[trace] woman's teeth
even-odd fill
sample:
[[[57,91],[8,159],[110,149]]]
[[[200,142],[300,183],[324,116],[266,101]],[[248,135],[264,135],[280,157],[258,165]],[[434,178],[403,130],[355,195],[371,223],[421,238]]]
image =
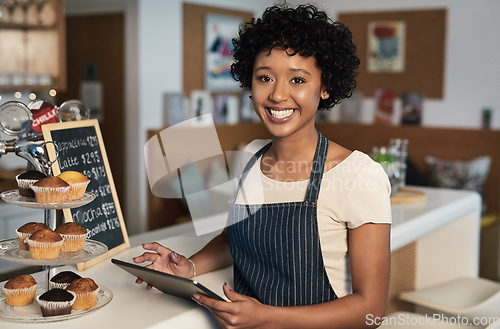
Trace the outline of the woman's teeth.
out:
[[[270,112],[272,116],[276,118],[281,119],[285,118],[293,114],[294,110],[293,109],[285,110],[274,110],[270,109]]]

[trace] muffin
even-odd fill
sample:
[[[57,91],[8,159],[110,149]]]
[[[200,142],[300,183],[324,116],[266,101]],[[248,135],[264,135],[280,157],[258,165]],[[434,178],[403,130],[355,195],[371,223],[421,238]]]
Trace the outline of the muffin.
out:
[[[37,222],[29,222],[20,227],[16,230],[17,237],[19,242],[20,249],[23,250],[28,250],[28,246],[25,240],[30,237],[33,233],[39,230],[48,228],[46,224]]]
[[[48,177],[40,180],[33,184],[31,188],[34,192],[37,203],[61,203],[67,201],[67,197],[69,189],[70,189],[69,184],[60,178],[56,177]]]
[[[55,231],[63,237],[64,241],[61,251],[67,252],[71,252],[83,250],[88,233],[86,229],[78,223],[74,222],[68,222],[57,227]]]
[[[73,309],[87,309],[95,306],[99,289],[98,285],[90,278],[83,278],[72,281],[71,284],[65,289],[68,291],[73,291],[76,295],[76,299],[73,305]]]
[[[70,189],[68,193],[68,200],[77,200],[83,197],[85,193],[87,186],[90,181],[87,177],[79,172],[75,171],[66,171],[56,176],[66,181],[70,185]]]
[[[76,296],[73,292],[67,291],[63,289],[57,288],[53,288],[38,296],[36,301],[39,303],[43,317],[56,316],[62,315],[71,314],[72,308],[76,298]]]
[[[54,288],[66,289],[72,281],[76,280],[81,278],[81,276],[71,271],[63,271],[53,276],[49,281],[51,287]]]
[[[31,186],[39,180],[48,176],[43,173],[35,170],[30,170],[16,176],[17,186],[18,184],[19,193],[21,196],[26,197],[34,198],[35,196]]]
[[[27,305],[33,302],[36,292],[38,284],[34,278],[30,275],[25,274],[13,278],[7,281],[3,288],[5,299],[6,304],[13,306],[22,306]]]
[[[64,240],[59,234],[49,229],[44,229],[34,232],[26,241],[28,245],[31,257],[35,259],[53,259],[58,258],[63,244]]]

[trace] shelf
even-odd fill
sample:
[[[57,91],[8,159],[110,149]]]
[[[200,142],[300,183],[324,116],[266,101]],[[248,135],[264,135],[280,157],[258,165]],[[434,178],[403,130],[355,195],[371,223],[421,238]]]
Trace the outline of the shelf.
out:
[[[54,259],[37,259],[31,258],[29,250],[20,250],[17,238],[10,238],[12,239],[0,240],[0,258],[9,261],[29,265],[35,265],[50,266],[74,264],[87,261],[97,257],[107,252],[108,248],[104,243],[98,241],[87,239],[83,250],[74,252],[62,252],[61,250],[59,257]]]
[[[80,207],[87,204],[91,202],[96,198],[95,194],[88,192],[80,199],[72,201],[68,201],[63,203],[38,203],[35,198],[30,198],[21,196],[18,190],[11,190],[0,193],[0,198],[6,202],[17,206],[29,208],[40,209],[68,209]]]
[[[45,317],[42,316],[41,310],[36,300],[29,304],[24,306],[18,306],[14,307],[6,304],[4,293],[0,293],[0,317],[6,320],[17,322],[36,323],[57,322],[72,319],[95,311],[108,304],[112,300],[113,296],[112,292],[108,288],[100,286],[96,304],[94,307],[83,310],[72,310],[71,314],[57,316]],[[37,291],[37,295],[41,294],[45,291]]]
[[[23,90],[42,91],[53,89],[66,90],[66,53],[64,0],[46,0],[39,12],[34,12],[32,8],[19,12],[12,16],[5,4],[0,8],[4,10],[4,16],[0,23],[0,52],[2,56],[0,63],[0,92],[10,92]],[[34,78],[32,77],[50,77],[50,79]],[[27,17],[19,17],[23,14]]]

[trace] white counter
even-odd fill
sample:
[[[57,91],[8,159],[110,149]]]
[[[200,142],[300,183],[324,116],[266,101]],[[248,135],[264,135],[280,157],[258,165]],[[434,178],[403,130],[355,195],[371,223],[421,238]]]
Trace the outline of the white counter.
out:
[[[395,250],[411,242],[418,242],[419,257],[417,269],[417,281],[420,280],[419,285],[425,285],[428,271],[433,276],[430,281],[446,281],[450,276],[469,275],[477,277],[479,254],[480,197],[472,192],[425,188],[419,189],[426,192],[427,201],[420,203],[393,206],[392,250]],[[83,276],[93,278],[97,283],[110,289],[114,296],[112,301],[101,309],[78,318],[56,323],[37,324],[35,328],[123,328],[219,328],[209,313],[193,302],[166,295],[158,291],[147,291],[144,285],[136,285],[132,276],[107,260],[79,273]],[[188,223],[130,237],[131,248],[114,257],[126,261],[142,253],[141,243],[146,242],[157,241],[187,256],[191,255],[212,238],[212,236],[196,237],[192,224]],[[222,294],[222,286],[225,281],[232,285],[232,271],[230,267],[215,272],[199,276],[197,280],[216,292]],[[33,324],[9,322],[0,318],[0,328],[34,328]],[[75,265],[59,267],[57,270],[77,270]],[[36,273],[34,278],[43,283],[43,273]],[[452,244],[452,250],[446,246]]]

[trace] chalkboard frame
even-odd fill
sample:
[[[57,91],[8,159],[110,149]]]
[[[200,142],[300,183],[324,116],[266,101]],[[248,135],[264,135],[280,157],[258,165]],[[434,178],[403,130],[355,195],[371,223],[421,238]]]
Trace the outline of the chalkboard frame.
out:
[[[104,260],[109,258],[117,253],[130,247],[130,244],[124,220],[111,171],[100,128],[98,120],[94,119],[89,120],[75,121],[48,124],[42,125],[42,131],[45,142],[53,141],[53,137],[52,132],[62,130],[69,130],[77,128],[94,127],[98,141],[102,159],[111,191],[113,202],[120,225],[121,231],[120,230],[124,242],[121,244],[109,249],[106,253],[86,262],[78,263],[77,266],[79,270],[84,270]],[[54,146],[51,142],[46,144],[49,160],[53,161],[56,157],[56,154]],[[64,218],[65,222],[72,222],[72,209],[63,209]],[[55,161],[52,167],[52,174],[55,176],[61,173],[59,161]]]

